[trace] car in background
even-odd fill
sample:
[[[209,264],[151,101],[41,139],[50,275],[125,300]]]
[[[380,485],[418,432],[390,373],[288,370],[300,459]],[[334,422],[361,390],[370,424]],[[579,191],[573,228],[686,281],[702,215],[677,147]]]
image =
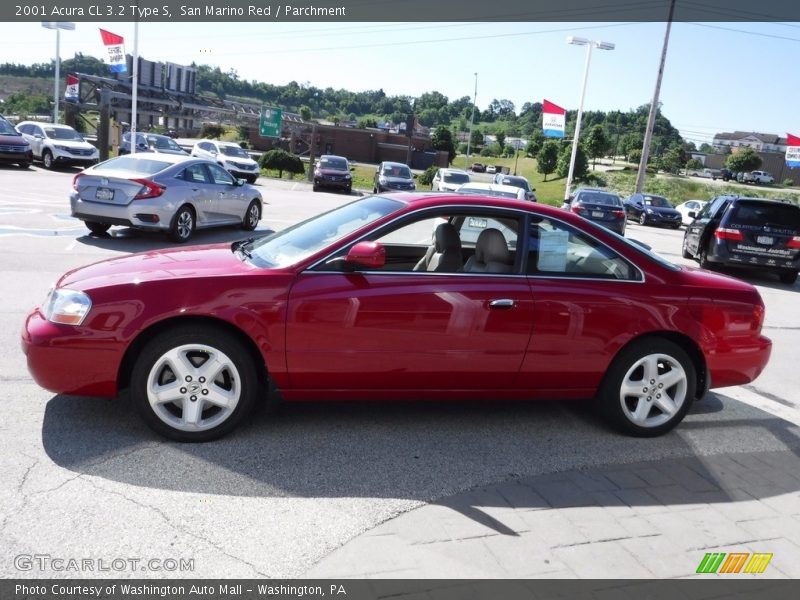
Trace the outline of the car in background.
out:
[[[374,176],[373,187],[373,193],[379,193],[389,191],[414,191],[416,187],[413,174],[407,165],[397,162],[385,161],[380,163]]]
[[[615,193],[593,189],[579,189],[574,192],[569,209],[570,211],[624,236],[626,223],[626,213],[621,198]]]
[[[123,389],[146,423],[161,435],[186,443],[215,440],[249,419],[257,404],[311,400],[552,400],[591,399],[613,426],[630,435],[652,438],[673,429],[708,388],[746,384],[758,377],[768,362],[772,342],[762,335],[764,303],[755,286],[723,275],[682,268],[568,212],[544,205],[479,195],[396,193],[366,196],[268,236],[244,241],[128,255],[68,271],[26,319],[21,340],[33,380],[51,392],[73,396],[116,397]],[[449,251],[455,256],[446,269],[428,271],[425,258]],[[461,239],[464,227],[480,231],[474,243]],[[713,288],[713,298],[699,292]]]
[[[535,194],[535,188],[531,188],[529,181],[524,176],[510,175],[501,173],[497,173],[493,179],[493,183],[503,185],[508,185],[518,187],[526,191],[526,199],[536,202],[537,198]]]
[[[347,159],[344,157],[333,155],[322,155],[315,164],[313,176],[313,191],[317,191],[322,188],[331,188],[341,190],[348,194],[352,192],[352,169]]]
[[[682,216],[665,197],[651,194],[647,194],[635,193],[624,201],[624,207],[626,212],[627,218],[636,221],[641,225],[662,225],[676,229],[681,227],[682,221]]]
[[[706,204],[706,201],[698,200],[688,200],[676,206],[675,208],[681,215],[683,225],[689,225],[695,218],[688,215],[692,212],[698,214]]]
[[[773,176],[769,173],[765,171],[756,170],[748,173],[744,173],[742,180],[743,183],[766,184],[773,184],[774,180]]]
[[[486,170],[486,166],[481,163],[472,163],[470,170],[476,173],[484,173]]]
[[[31,146],[23,136],[15,128],[8,120],[0,116],[0,163],[12,164],[16,164],[23,169],[27,169],[33,161],[33,156]]]
[[[445,168],[437,170],[432,181],[432,191],[455,191],[458,187],[471,181],[469,174],[465,171],[460,169]]]
[[[137,132],[136,136],[137,140],[136,152],[148,152],[174,154],[185,156],[189,156],[189,153],[182,148],[169,136],[151,133],[145,133]],[[126,132],[123,136],[119,148],[119,155],[129,154],[131,151],[131,132]]]
[[[42,162],[45,168],[52,169],[58,166],[89,166],[97,163],[99,159],[99,152],[97,148],[88,142],[73,128],[65,125],[31,121],[22,121],[16,128],[31,146],[33,158]]]
[[[187,242],[196,229],[219,226],[238,225],[248,232],[254,230],[261,218],[263,201],[260,192],[242,179],[236,179],[218,164],[209,160],[168,154],[138,153],[109,159],[74,176],[70,198],[72,216],[83,221],[89,230],[96,234],[103,234],[113,225],[120,225],[139,229],[166,233],[173,242]]]
[[[731,172],[728,168],[721,168],[719,171],[719,175],[722,179],[722,180],[726,182],[732,179],[735,181],[736,179],[736,173]]]
[[[487,165],[485,171],[488,174],[496,174],[497,170],[496,166],[492,165]]]
[[[476,194],[502,198],[516,199],[521,200],[527,200],[525,192],[523,189],[513,186],[499,184],[479,182],[472,182],[459,186],[455,191],[461,194]]]
[[[191,153],[192,156],[214,161],[236,177],[244,178],[250,184],[254,184],[261,172],[258,163],[252,159],[247,151],[236,143],[213,140],[202,140],[195,143]]]
[[[792,284],[796,281],[800,270],[800,207],[790,202],[733,196],[718,196],[709,201],[687,228],[683,240],[682,254],[684,258],[697,260],[702,268],[710,268],[727,266],[740,267],[751,267],[774,272],[784,284]]]

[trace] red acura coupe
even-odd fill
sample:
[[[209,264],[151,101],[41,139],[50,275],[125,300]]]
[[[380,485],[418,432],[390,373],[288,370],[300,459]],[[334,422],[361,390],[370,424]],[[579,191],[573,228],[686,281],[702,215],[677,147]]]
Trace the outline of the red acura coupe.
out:
[[[768,361],[772,342],[761,334],[765,306],[757,290],[747,283],[699,269],[676,266],[639,245],[566,211],[522,201],[474,196],[398,193],[365,197],[266,237],[232,243],[149,252],[101,262],[66,273],[26,320],[22,340],[31,374],[42,387],[60,394],[113,397],[126,387],[148,425],[168,438],[188,442],[212,440],[234,429],[259,402],[314,400],[447,399],[595,399],[614,427],[637,436],[656,436],[673,429],[708,388],[744,384],[756,379]]]

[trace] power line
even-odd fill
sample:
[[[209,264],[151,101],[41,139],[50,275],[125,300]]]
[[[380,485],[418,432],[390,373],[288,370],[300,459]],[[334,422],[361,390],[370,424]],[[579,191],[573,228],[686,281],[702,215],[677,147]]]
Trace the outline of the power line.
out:
[[[764,33],[744,30],[734,28],[695,22],[686,22],[686,24],[695,26],[740,33],[748,35],[769,38],[800,43],[800,38],[795,38]]]

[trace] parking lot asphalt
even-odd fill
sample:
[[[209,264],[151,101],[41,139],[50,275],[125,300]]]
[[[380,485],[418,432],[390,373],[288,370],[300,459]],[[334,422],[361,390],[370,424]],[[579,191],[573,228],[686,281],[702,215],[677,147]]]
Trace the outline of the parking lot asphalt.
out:
[[[73,173],[0,168],[0,274],[5,282],[0,316],[0,396],[4,409],[0,421],[0,534],[0,577],[350,577],[692,577],[705,552],[772,552],[775,556],[763,576],[798,577],[800,520],[798,384],[800,376],[793,362],[800,322],[796,309],[799,286],[785,286],[766,276],[747,276],[760,290],[767,304],[765,332],[776,342],[769,367],[751,387],[720,389],[695,406],[685,422],[668,436],[650,440],[630,439],[609,431],[586,403],[416,403],[402,404],[312,403],[287,406],[274,417],[259,413],[246,428],[214,444],[184,445],[163,441],[141,424],[124,397],[114,402],[49,394],[30,381],[17,338],[26,312],[40,302],[56,277],[69,268],[125,253],[169,246],[162,238],[115,228],[113,237],[93,238],[69,216],[67,197]],[[278,229],[349,199],[343,195],[311,192],[303,183],[261,181],[267,204],[260,231]],[[63,572],[51,567],[27,569],[15,557],[32,554],[64,558],[193,558],[192,568],[176,572],[135,568],[106,572]],[[681,232],[631,226],[628,233],[679,263]],[[239,239],[241,231],[225,229],[197,233],[196,244]]]

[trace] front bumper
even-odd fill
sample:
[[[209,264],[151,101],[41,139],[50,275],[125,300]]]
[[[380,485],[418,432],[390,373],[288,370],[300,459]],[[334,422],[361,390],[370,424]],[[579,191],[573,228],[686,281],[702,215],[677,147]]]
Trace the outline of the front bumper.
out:
[[[650,214],[645,213],[646,223],[649,225],[660,225],[678,228],[682,225],[682,217],[679,213],[676,217],[663,216],[656,213]]]
[[[28,149],[27,151],[21,152],[0,151],[0,162],[5,163],[31,163],[33,160],[32,150]]]
[[[318,177],[314,176],[314,186],[320,187],[342,189],[352,189],[352,179],[334,179],[323,177]]]

